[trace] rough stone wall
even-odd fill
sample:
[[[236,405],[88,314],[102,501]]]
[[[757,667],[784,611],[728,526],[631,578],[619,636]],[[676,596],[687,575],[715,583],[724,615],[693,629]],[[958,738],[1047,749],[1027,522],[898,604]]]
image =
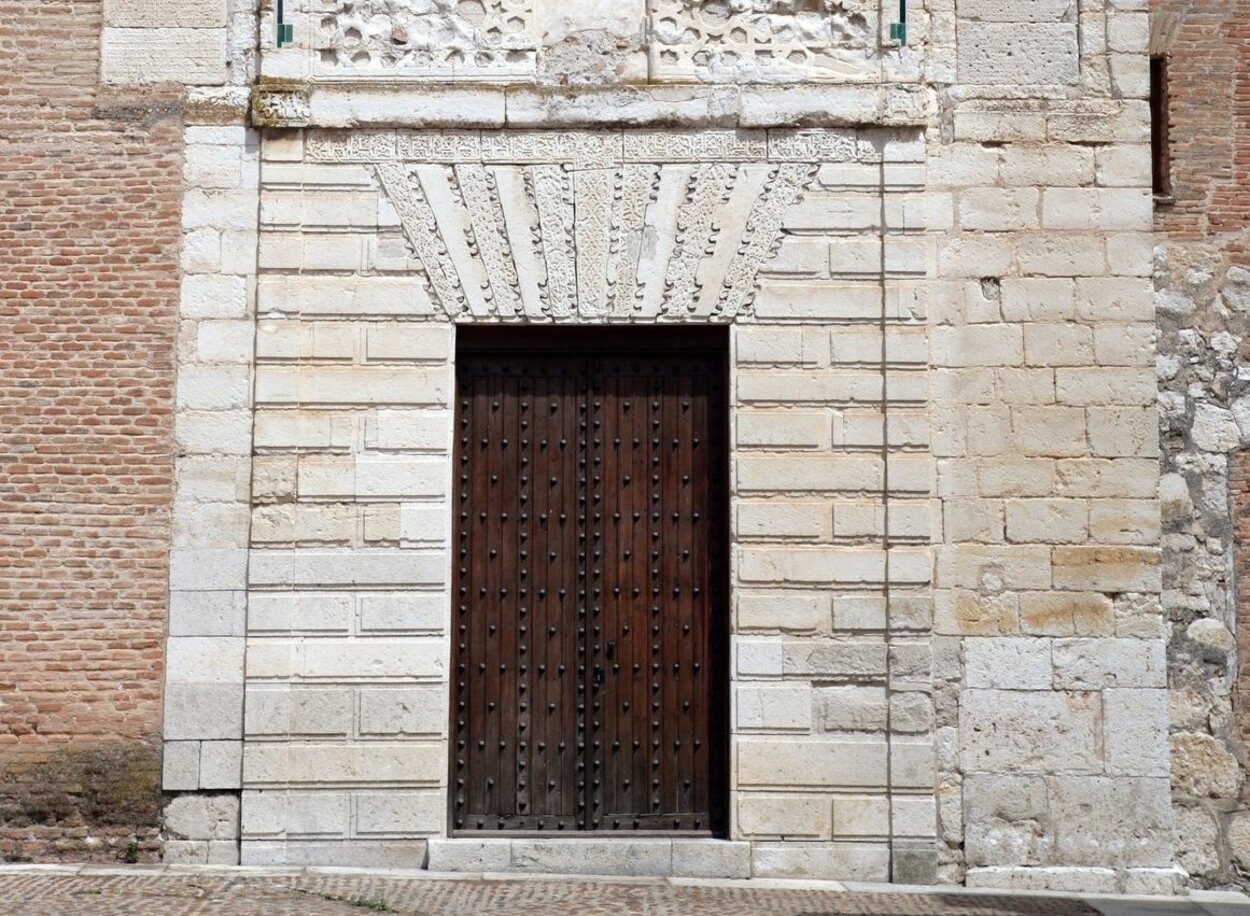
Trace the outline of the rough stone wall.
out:
[[[125,94],[96,89],[101,9],[95,2],[31,4],[0,3],[7,50],[0,63],[0,445],[0,860],[151,860],[159,851],[160,731],[172,467],[173,359],[181,187],[181,97],[176,88]]]
[[[1250,271],[1246,255],[1247,203],[1246,162],[1250,144],[1250,99],[1247,95],[1246,45],[1250,4],[1239,2],[1152,2],[1154,53],[1169,55],[1173,199],[1156,207],[1155,297],[1158,326],[1164,564],[1164,606],[1169,625],[1170,735],[1178,862],[1202,885],[1243,882],[1250,871],[1250,821],[1243,812],[1245,700],[1236,683],[1248,647],[1244,617],[1247,542],[1235,529],[1244,512],[1245,478],[1237,476],[1250,436],[1246,340],[1250,330]]]

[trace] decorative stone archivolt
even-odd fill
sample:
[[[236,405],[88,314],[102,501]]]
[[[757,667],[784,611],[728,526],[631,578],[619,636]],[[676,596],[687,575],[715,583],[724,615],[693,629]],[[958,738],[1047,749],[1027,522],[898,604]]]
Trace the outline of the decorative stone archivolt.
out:
[[[777,134],[720,131],[695,133],[477,132],[436,133],[384,131],[311,133],[307,152],[312,161],[369,162],[397,214],[438,308],[455,320],[730,321],[751,312],[758,273],[781,244],[783,217],[813,179],[820,161],[852,161],[873,148],[851,130]]]

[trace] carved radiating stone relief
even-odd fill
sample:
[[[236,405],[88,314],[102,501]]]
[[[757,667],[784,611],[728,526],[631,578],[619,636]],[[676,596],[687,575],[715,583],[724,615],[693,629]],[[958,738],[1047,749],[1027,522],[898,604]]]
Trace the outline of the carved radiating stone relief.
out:
[[[454,320],[601,321],[731,321],[751,312],[758,273],[781,244],[783,216],[812,180],[820,161],[770,161],[764,133],[706,132],[697,137],[679,133],[626,136],[618,132],[466,132],[421,137],[386,131],[353,141],[327,133],[311,133],[306,150],[312,160],[372,162],[379,184],[395,208],[437,307]],[[691,162],[698,154],[714,150],[757,157],[746,161]],[[810,137],[813,149],[835,148],[824,134]],[[837,148],[855,150],[860,146],[851,132]],[[802,137],[787,140],[790,159],[798,152]],[[634,161],[645,152],[651,161]]]
[[[868,76],[880,51],[878,0],[648,0],[637,5],[637,41],[645,42],[650,60],[649,79],[658,82],[783,82],[803,80],[853,80]],[[571,3],[575,0],[322,0],[310,13],[316,76],[326,78],[379,75],[402,79],[463,80],[542,80],[543,60],[559,53],[561,35],[546,34],[543,4]]]
[[[533,0],[326,0],[320,15],[315,45],[320,75],[387,73],[399,76],[456,79],[493,79],[522,76],[534,72],[537,45],[533,27]]]

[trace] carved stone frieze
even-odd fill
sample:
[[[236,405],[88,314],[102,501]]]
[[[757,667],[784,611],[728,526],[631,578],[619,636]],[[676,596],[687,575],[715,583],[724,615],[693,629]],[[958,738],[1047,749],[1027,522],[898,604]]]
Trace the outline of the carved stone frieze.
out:
[[[537,43],[533,27],[533,0],[331,0],[330,8],[319,16],[314,44],[318,74],[326,76],[382,74],[398,77],[483,80],[523,77],[534,72]]]
[[[601,321],[732,321],[751,312],[759,271],[774,256],[781,241],[783,217],[813,179],[820,162],[867,158],[873,148],[850,131],[789,133],[774,144],[764,132],[732,132],[625,134],[618,132],[455,132],[444,134],[376,132],[358,138],[314,131],[307,137],[306,152],[315,161],[372,162],[381,187],[394,207],[437,307],[456,320]],[[696,161],[718,151],[722,157]]]
[[[868,74],[876,64],[878,5],[874,0],[650,0],[651,52],[654,72],[662,79],[720,82],[786,82],[800,80],[844,80]]]
[[[548,71],[567,75],[568,40],[561,6],[573,0],[326,0],[308,16],[314,77],[325,79],[370,77],[447,81],[543,81]],[[878,0],[645,0],[628,9],[638,20],[614,22],[612,28],[635,37],[650,58],[648,77],[651,82],[703,82],[740,83],[860,80],[872,74],[881,56]],[[577,33],[586,47],[596,48],[593,36],[610,34],[607,26]],[[611,42],[590,57],[601,57],[617,46]]]

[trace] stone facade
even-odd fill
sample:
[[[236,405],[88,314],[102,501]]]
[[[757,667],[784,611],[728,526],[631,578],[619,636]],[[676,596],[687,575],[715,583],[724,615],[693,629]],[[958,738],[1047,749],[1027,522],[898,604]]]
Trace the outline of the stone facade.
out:
[[[1145,0],[912,0],[903,45],[891,5],[847,0],[605,0],[577,5],[549,0],[405,0],[396,4],[291,2],[255,10],[202,6],[177,18],[130,2],[104,12],[102,77],[116,83],[175,78],[187,84],[175,433],[176,449],[164,719],[165,857],[170,861],[427,865],[432,867],[963,882],[978,886],[1171,892],[1186,880],[1185,825],[1208,786],[1170,783],[1168,733],[1178,762],[1222,752],[1213,734],[1181,726],[1167,689],[1178,664],[1161,553],[1147,55],[1151,31]],[[459,326],[618,324],[727,324],[731,341],[731,824],[717,840],[449,838],[447,821],[453,372]]]

